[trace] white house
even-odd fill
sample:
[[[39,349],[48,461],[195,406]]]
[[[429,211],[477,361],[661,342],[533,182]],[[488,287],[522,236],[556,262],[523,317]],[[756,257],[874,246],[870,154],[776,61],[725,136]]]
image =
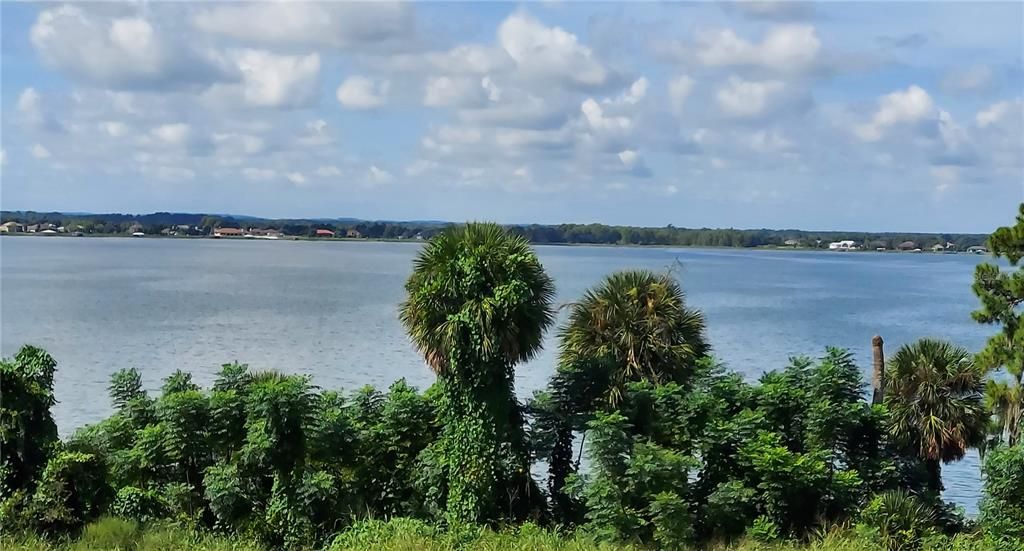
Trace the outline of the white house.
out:
[[[833,242],[829,243],[828,249],[832,250],[851,250],[857,248],[856,242],[852,240],[842,240],[844,241]]]

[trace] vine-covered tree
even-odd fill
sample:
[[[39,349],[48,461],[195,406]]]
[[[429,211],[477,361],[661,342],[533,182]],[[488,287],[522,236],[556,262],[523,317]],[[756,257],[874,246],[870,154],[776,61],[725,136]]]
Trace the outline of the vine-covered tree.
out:
[[[513,517],[525,515],[538,496],[530,478],[521,407],[513,392],[513,369],[516,363],[530,359],[541,349],[543,334],[553,321],[553,283],[525,239],[511,235],[495,224],[474,223],[447,229],[432,239],[416,258],[414,270],[407,283],[408,299],[401,305],[400,318],[417,348],[438,376],[439,411],[443,428],[434,454],[447,474],[446,516],[450,522],[494,521],[505,513]]]
[[[893,357],[887,370],[885,401],[890,417],[890,431],[897,440],[916,449],[928,469],[929,489],[937,494],[942,490],[941,464],[962,459],[969,448],[979,446],[984,441],[986,416],[982,402],[983,374],[966,349],[941,341],[925,338],[900,348]]]
[[[988,340],[986,346],[977,356],[977,363],[987,370],[1005,370],[1007,378],[994,378],[986,384],[986,404],[994,422],[990,431],[996,443],[1003,442],[1012,445],[1020,441],[1024,395],[1022,384],[1024,377],[1024,318],[1024,268],[1005,272],[992,262],[977,265],[973,288],[981,303],[981,308],[973,313],[974,319],[981,323],[1000,325],[1002,330]],[[998,228],[989,238],[988,245],[994,256],[1005,258],[1012,267],[1017,267],[1024,254],[1024,203],[1021,203],[1015,226]]]

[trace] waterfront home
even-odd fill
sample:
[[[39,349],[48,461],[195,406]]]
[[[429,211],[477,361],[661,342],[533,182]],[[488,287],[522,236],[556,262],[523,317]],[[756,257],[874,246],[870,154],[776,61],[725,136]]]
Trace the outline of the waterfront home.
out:
[[[0,233],[18,233],[24,231],[24,227],[19,223],[14,221],[10,221],[0,225]]]
[[[917,248],[916,243],[908,240],[901,243],[896,248],[901,251],[912,251]]]
[[[799,240],[795,239],[789,239],[784,241],[784,246],[794,247],[798,246],[800,244]]]
[[[936,244],[931,247],[931,251],[934,252],[944,252],[946,248],[943,244]]]
[[[353,228],[347,230],[346,235],[347,238],[360,238],[362,237],[361,233],[357,230]]]
[[[843,241],[833,242],[828,245],[829,250],[839,250],[844,251],[849,250],[853,250],[857,248],[856,242],[852,240],[841,240]]]
[[[315,237],[322,237],[331,238],[335,237],[335,233],[333,231],[325,229],[317,229],[315,232]]]
[[[213,233],[213,237],[239,237],[244,235],[244,231],[238,228],[216,228]]]

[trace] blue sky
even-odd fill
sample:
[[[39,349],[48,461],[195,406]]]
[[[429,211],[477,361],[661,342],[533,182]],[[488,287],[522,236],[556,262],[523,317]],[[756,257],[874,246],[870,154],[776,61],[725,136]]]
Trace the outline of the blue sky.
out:
[[[746,3],[296,3],[2,3],[2,207],[8,209],[122,212],[178,211],[225,212],[277,217],[348,216],[385,219],[487,219],[513,223],[597,222],[657,226],[949,231],[987,232],[1010,219],[1024,196],[1024,3],[932,2],[758,2]]]

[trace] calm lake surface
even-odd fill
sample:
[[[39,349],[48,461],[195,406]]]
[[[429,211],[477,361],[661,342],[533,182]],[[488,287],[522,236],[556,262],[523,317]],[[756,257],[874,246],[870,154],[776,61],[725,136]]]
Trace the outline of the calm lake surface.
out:
[[[423,388],[434,379],[409,343],[396,315],[419,243],[406,243],[85,238],[4,237],[0,243],[0,350],[9,357],[25,342],[43,347],[58,360],[55,416],[64,437],[83,424],[99,421],[112,410],[105,391],[110,373],[124,367],[138,367],[148,388],[158,390],[162,378],[179,368],[192,372],[197,383],[208,385],[221,364],[237,360],[255,368],[309,374],[319,387],[353,389],[368,384],[385,387],[400,376]],[[882,334],[888,355],[902,344],[926,335],[949,339],[976,352],[995,329],[974,324],[969,314],[978,304],[970,289],[974,266],[986,258],[973,255],[898,254],[647,248],[540,246],[536,250],[556,284],[560,304],[573,300],[611,271],[636,267],[661,270],[674,265],[692,304],[704,311],[715,356],[752,380],[767,370],[783,368],[792,355],[820,355],[828,344],[852,349],[869,381],[871,365],[870,336]],[[946,497],[975,512],[980,486],[977,456],[944,468]],[[517,390],[523,397],[544,386],[554,366],[555,346],[553,331],[543,356],[517,369]]]

